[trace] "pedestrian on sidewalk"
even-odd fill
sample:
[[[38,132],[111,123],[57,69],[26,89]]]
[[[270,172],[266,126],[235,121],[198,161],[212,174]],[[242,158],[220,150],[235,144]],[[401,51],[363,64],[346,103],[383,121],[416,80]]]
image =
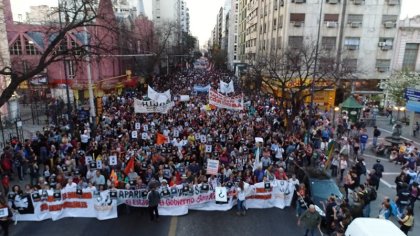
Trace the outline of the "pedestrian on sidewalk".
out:
[[[420,131],[420,125],[418,121],[417,121],[415,125],[413,127],[413,137],[416,137],[418,132]]]
[[[363,156],[364,150],[365,152],[367,141],[368,143],[368,138],[369,136],[367,134],[366,129],[362,129],[362,133],[361,133],[359,138],[360,142],[361,155],[362,154]]]
[[[378,138],[381,134],[381,132],[376,125],[375,127],[374,125],[373,135],[372,146],[375,147],[377,146],[377,142]]]
[[[156,220],[156,222],[159,222],[159,216],[158,207],[160,200],[160,195],[158,191],[156,191],[156,186],[152,185],[147,197],[149,203],[148,208],[149,208],[150,220],[152,221]]]

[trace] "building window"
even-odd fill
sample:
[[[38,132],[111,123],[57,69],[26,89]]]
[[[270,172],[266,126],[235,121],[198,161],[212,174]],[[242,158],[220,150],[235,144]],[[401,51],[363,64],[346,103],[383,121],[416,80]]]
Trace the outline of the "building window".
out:
[[[282,44],[282,39],[283,38],[279,37],[277,39],[277,49],[281,49],[282,47],[281,48]]]
[[[305,14],[303,13],[291,13],[290,16],[290,22],[293,23],[304,23],[305,19]]]
[[[395,6],[400,4],[400,0],[387,0],[388,5],[391,6]]]
[[[9,49],[11,55],[22,55],[22,47],[20,38],[18,38]]]
[[[292,0],[292,3],[301,4],[302,3],[306,3],[306,0]]]
[[[376,67],[379,73],[380,72],[385,72],[389,70],[391,61],[388,59],[377,59],[376,62]]]
[[[419,48],[419,44],[413,43],[407,43],[405,47],[402,68],[411,71],[415,71]]]
[[[358,37],[346,37],[344,41],[344,46],[349,50],[355,50],[359,48],[360,42],[360,38]]]
[[[40,53],[35,46],[33,41],[28,41],[30,40],[25,39],[25,51],[27,55],[39,55]]]
[[[342,63],[342,68],[343,66],[344,71],[350,72],[354,72],[357,71],[357,59],[353,59],[347,58],[345,59],[344,59]]]
[[[322,37],[321,44],[323,49],[328,50],[334,50],[336,46],[336,37]]]
[[[334,60],[335,59],[331,58],[323,57],[324,58],[320,58],[319,62],[319,66],[318,70],[322,72],[328,72],[333,70],[335,65]]]
[[[393,38],[380,38],[378,43],[378,47],[380,47],[380,49],[384,51],[391,50],[393,46]]]
[[[324,23],[329,22],[338,22],[339,18],[339,14],[324,14]]]
[[[75,76],[75,68],[74,61],[70,60],[66,60],[68,61],[65,61],[66,67],[67,76],[70,78],[74,78]]]
[[[397,20],[398,20],[398,15],[383,15],[382,18],[382,22],[385,28],[395,28]]]
[[[275,17],[273,20],[273,28],[272,26],[273,30],[276,30],[277,26],[277,20]]]
[[[351,27],[356,28],[360,27],[362,25],[363,19],[363,15],[359,14],[349,14],[347,17],[347,25],[348,23]]]
[[[295,49],[302,48],[303,46],[303,36],[289,36],[288,44],[290,48]]]
[[[278,19],[278,23],[276,24],[278,24],[278,28],[282,28],[283,24],[283,15],[280,15]]]

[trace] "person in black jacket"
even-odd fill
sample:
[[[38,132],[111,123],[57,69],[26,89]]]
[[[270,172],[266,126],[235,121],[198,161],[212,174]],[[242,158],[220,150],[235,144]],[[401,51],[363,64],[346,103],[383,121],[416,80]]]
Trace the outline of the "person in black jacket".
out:
[[[147,196],[147,198],[149,202],[149,207],[148,205],[150,217],[151,222],[155,220],[156,217],[156,222],[159,222],[159,216],[158,207],[160,200],[160,195],[158,191],[156,190],[156,186],[151,186],[151,188]]]
[[[377,159],[375,164],[373,166],[374,171],[375,169],[375,174],[379,179],[379,181],[382,177],[382,173],[384,172],[384,167],[381,163],[380,159]],[[379,182],[378,180],[378,185],[375,186],[376,188],[377,191],[379,187]]]

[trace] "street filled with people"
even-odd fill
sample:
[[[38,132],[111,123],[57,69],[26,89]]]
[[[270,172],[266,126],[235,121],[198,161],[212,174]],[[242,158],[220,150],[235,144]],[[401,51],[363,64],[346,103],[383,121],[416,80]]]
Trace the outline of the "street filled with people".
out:
[[[161,193],[173,186],[180,185],[207,184],[212,188],[219,186],[235,186],[234,196],[237,200],[237,211],[239,216],[246,216],[247,209],[244,188],[249,184],[277,180],[286,180],[296,186],[295,196],[292,204],[296,209],[297,222],[304,227],[307,234],[318,230],[321,226],[321,217],[315,206],[319,202],[312,202],[308,188],[298,174],[300,168],[311,168],[327,172],[336,182],[343,192],[343,198],[332,195],[322,203],[325,220],[323,231],[331,235],[343,235],[348,226],[355,217],[377,217],[387,219],[393,216],[401,221],[401,230],[407,233],[413,225],[413,209],[419,196],[420,175],[417,168],[420,158],[418,148],[409,142],[380,151],[398,165],[402,165],[402,171],[395,181],[397,186],[396,194],[385,199],[376,198],[384,168],[379,158],[374,166],[366,166],[363,155],[369,147],[368,140],[374,139],[375,151],[384,145],[376,140],[381,134],[376,131],[369,135],[362,122],[351,123],[346,113],[339,114],[333,123],[332,112],[314,107],[314,119],[309,119],[309,107],[280,107],[278,101],[270,95],[257,90],[248,95],[235,76],[225,71],[201,69],[187,69],[167,76],[155,77],[148,85],[156,91],[170,91],[174,105],[167,113],[135,113],[134,108],[135,99],[147,100],[147,93],[143,88],[125,90],[120,94],[113,93],[102,97],[103,111],[97,124],[91,125],[88,120],[75,118],[61,126],[47,126],[26,140],[12,140],[1,154],[1,169],[4,198],[0,203],[2,207],[10,206],[9,215],[1,217],[1,222],[9,218],[18,207],[14,205],[14,198],[46,189],[56,191],[74,188],[101,191],[108,189],[145,189],[148,193],[150,220],[159,221],[158,205]],[[228,97],[243,97],[243,110],[221,109],[209,104],[209,90],[195,90],[194,86],[203,88],[209,85],[215,91],[220,90],[220,81],[233,82],[235,89]],[[208,159],[218,160],[220,164],[217,175],[209,175],[206,171]],[[383,205],[379,213],[369,211],[372,204]],[[2,222],[3,231],[7,236],[7,228]],[[187,94],[189,99],[180,99]]]

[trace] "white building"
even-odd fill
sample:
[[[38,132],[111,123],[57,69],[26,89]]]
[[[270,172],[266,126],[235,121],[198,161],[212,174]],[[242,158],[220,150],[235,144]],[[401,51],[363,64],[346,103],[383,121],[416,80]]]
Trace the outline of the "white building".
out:
[[[412,18],[407,18],[398,22],[397,36],[394,45],[394,50],[392,70],[406,70],[411,71],[420,72],[420,55],[419,51],[420,45],[420,14]]]
[[[137,16],[138,12],[136,7],[131,6],[129,1],[127,0],[113,0],[112,5],[113,3],[114,12],[117,18],[127,18],[129,17],[134,18]]]
[[[228,14],[229,15],[227,42],[227,54],[228,68],[231,70],[235,69],[234,68],[234,64],[240,62],[238,59],[238,26],[239,0],[227,0],[230,4],[230,10]]]
[[[361,79],[378,81],[389,76],[391,64],[393,44],[397,32],[396,25],[400,12],[400,0],[239,0],[239,46],[240,58],[242,62],[248,62],[254,60],[256,55],[267,54],[290,47],[298,47],[304,44],[316,44],[319,28],[319,45],[335,54],[338,58],[345,59],[346,65],[352,67],[358,72],[357,77]]]

